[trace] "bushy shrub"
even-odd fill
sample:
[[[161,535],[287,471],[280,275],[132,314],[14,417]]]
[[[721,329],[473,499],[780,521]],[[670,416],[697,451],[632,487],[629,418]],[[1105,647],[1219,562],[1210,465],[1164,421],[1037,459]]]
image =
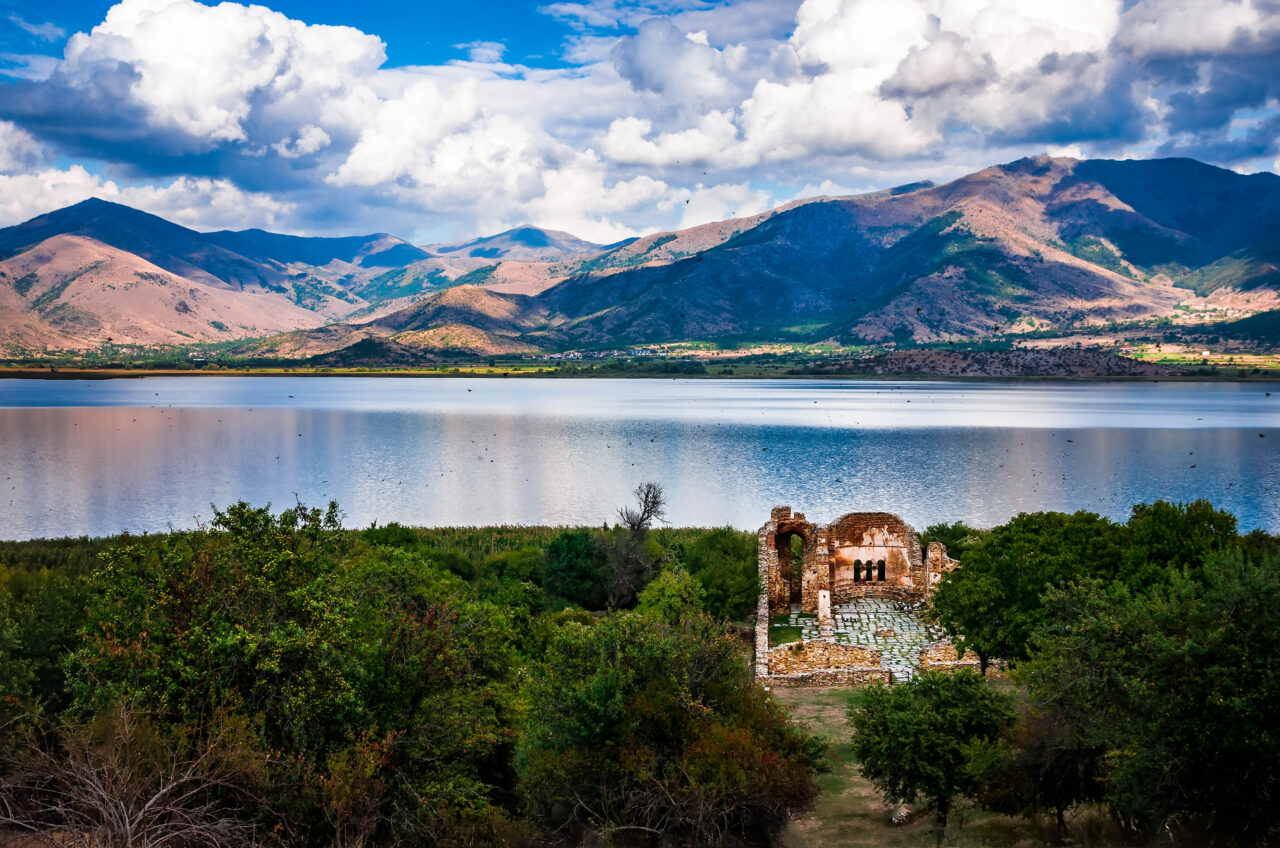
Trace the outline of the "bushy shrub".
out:
[[[716,619],[737,622],[746,621],[754,617],[760,589],[757,560],[757,537],[753,534],[725,527],[703,533],[685,549],[684,562],[691,574],[698,578],[705,592],[704,604],[706,611]]]
[[[88,717],[121,702],[168,727],[205,732],[223,712],[246,721],[258,751],[270,753],[270,785],[256,812],[264,826],[278,827],[299,845],[334,839],[354,844],[400,839],[439,840],[447,823],[471,815],[486,816],[497,795],[514,789],[509,755],[514,739],[512,645],[517,637],[507,605],[474,600],[469,586],[414,550],[382,546],[351,556],[335,510],[287,510],[279,515],[238,503],[216,516],[211,528],[172,534],[159,547],[122,546],[107,553],[96,575],[83,644],[70,658],[75,712]]]
[[[937,824],[936,839],[940,846],[954,800],[977,793],[980,783],[978,776],[986,748],[999,744],[1000,738],[1015,722],[1011,698],[994,690],[983,677],[967,669],[953,673],[928,672],[902,685],[869,688],[861,702],[851,708],[849,718],[854,730],[852,745],[863,775],[879,789],[889,803],[926,799],[934,805]]]
[[[603,549],[592,531],[585,529],[564,531],[547,545],[542,580],[542,584],[549,592],[586,608],[600,608],[604,599],[604,581],[605,559]]]
[[[559,629],[531,686],[528,719],[516,762],[528,814],[548,827],[615,835],[630,833],[656,833],[673,842],[707,845],[734,838],[762,840],[778,832],[790,816],[809,807],[818,793],[814,774],[821,767],[825,744],[794,726],[780,706],[751,680],[735,644],[706,618],[686,610],[675,617],[663,604],[662,613],[618,612],[591,626],[568,624]]]

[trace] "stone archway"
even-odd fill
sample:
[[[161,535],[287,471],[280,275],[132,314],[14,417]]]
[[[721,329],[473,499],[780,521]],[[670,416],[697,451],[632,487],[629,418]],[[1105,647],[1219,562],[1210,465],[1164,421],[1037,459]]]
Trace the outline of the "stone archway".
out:
[[[811,535],[807,531],[807,525],[795,522],[780,523],[774,539],[774,547],[778,561],[779,576],[784,586],[784,593],[788,604],[794,609],[799,609],[803,600],[803,591],[807,554]]]

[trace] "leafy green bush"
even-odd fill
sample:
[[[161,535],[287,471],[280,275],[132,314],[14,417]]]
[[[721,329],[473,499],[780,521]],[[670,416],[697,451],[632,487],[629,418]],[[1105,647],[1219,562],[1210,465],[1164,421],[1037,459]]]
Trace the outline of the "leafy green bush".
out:
[[[1167,582],[1142,590],[1092,580],[1049,594],[1052,618],[1035,638],[1033,655],[1022,674],[1037,704],[1054,705],[1078,746],[1098,749],[1107,800],[1132,826],[1152,832],[1169,831],[1192,842],[1214,834],[1243,844],[1264,842],[1280,832],[1280,811],[1273,802],[1280,789],[1280,738],[1274,718],[1280,695],[1280,675],[1272,648],[1280,638],[1280,557],[1253,562],[1234,549],[1211,553],[1195,567],[1175,571]]]
[[[592,531],[585,529],[564,531],[552,540],[546,550],[546,560],[542,577],[542,585],[553,594],[587,608],[600,608],[604,599],[604,582],[605,559],[603,550]]]
[[[1107,519],[1084,511],[1069,515],[1062,513],[1024,513],[992,531],[966,552],[963,567],[947,574],[931,600],[938,618],[961,650],[973,650],[984,663],[990,658],[1014,660],[1026,658],[1029,635],[1044,619],[1042,595],[1047,586],[1059,586],[1090,573],[1118,574],[1122,555],[1122,531]]]
[[[529,714],[516,759],[528,815],[544,825],[605,834],[652,833],[678,843],[713,844],[732,838],[765,839],[778,832],[790,816],[809,807],[818,793],[814,775],[822,763],[825,744],[800,730],[773,699],[751,681],[734,642],[704,617],[687,613],[676,626],[640,612],[618,612],[589,627],[568,623],[558,631],[529,690]]]
[[[249,722],[257,749],[271,753],[270,793],[264,793],[258,814],[304,845],[336,836],[361,841],[398,839],[439,840],[445,821],[487,814],[496,796],[513,788],[510,758],[514,724],[512,670],[516,635],[507,605],[474,601],[469,586],[416,551],[380,546],[352,556],[336,510],[287,509],[279,515],[241,503],[216,513],[211,528],[171,534],[158,546],[123,545],[104,554],[102,567],[94,576],[84,639],[70,659],[74,714],[88,717],[125,703],[154,717],[173,730],[213,728],[216,716],[228,712]]]
[[[754,618],[759,592],[759,580],[757,566],[757,539],[754,533],[743,532],[726,527],[704,532],[685,548],[684,562],[690,573],[697,577],[705,591],[704,607],[716,619],[739,622]]]
[[[973,528],[959,520],[950,524],[940,523],[928,526],[920,535],[920,543],[923,549],[927,550],[929,544],[936,541],[944,545],[949,556],[956,559],[961,559],[969,549],[980,541],[987,531]]]

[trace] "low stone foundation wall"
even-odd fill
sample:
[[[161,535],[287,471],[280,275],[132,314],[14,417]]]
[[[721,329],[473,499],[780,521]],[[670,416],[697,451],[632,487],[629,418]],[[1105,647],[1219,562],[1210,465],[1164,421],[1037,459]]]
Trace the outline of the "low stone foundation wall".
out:
[[[977,671],[981,670],[980,663],[976,655],[969,651],[962,659],[954,645],[949,639],[943,639],[932,643],[922,648],[919,655],[921,671],[950,671],[961,668],[968,668]]]
[[[847,687],[880,684],[889,685],[892,681],[892,674],[890,670],[881,668],[861,668],[859,669],[826,669],[782,675],[774,675],[760,678],[761,683],[767,686],[790,687],[805,687],[838,686]]]
[[[872,598],[899,601],[905,603],[915,603],[921,601],[921,593],[913,589],[881,583],[841,579],[835,581],[832,592],[832,603],[836,605],[848,603],[861,598]]]
[[[859,645],[851,645],[819,640],[794,642],[771,648],[768,657],[768,674],[772,676],[835,669],[849,669],[874,668],[880,666],[880,651]]]
[[[891,670],[880,667],[880,650],[859,645],[842,644],[823,640],[811,640],[788,643],[769,650],[758,676],[762,684],[774,686],[859,686],[877,683],[892,683]]]

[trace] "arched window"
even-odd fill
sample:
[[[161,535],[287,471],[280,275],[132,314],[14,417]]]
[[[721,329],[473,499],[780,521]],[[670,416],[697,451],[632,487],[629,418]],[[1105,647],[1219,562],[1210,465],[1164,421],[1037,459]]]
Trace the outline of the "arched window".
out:
[[[859,560],[855,560],[854,565],[854,582],[861,582],[862,578],[861,569],[862,571],[862,562]]]
[[[878,574],[877,579],[881,582],[885,581],[886,577],[886,565],[885,560],[879,560],[877,564]]]
[[[869,560],[866,563],[866,570],[864,579],[869,582],[873,581],[874,579],[873,571],[874,565],[873,561]]]

